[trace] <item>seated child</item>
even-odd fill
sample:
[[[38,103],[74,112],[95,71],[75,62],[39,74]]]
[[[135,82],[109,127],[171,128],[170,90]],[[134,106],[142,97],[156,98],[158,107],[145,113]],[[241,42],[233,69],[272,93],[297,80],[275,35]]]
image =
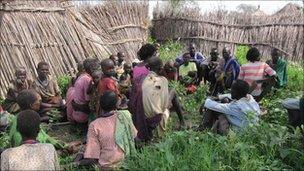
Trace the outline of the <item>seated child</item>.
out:
[[[53,145],[40,143],[36,139],[40,129],[40,118],[39,114],[32,110],[24,110],[18,114],[17,119],[17,129],[20,133],[22,137],[22,145],[17,147],[8,149],[4,151],[1,155],[1,170],[60,170],[59,164],[59,160],[58,160],[56,151]]]
[[[232,101],[227,103],[221,103],[216,101],[209,98],[206,99],[204,106],[207,110],[203,117],[203,121],[202,126],[203,129],[212,127],[214,131],[224,135],[227,131],[229,126],[238,129],[246,127],[250,122],[256,123],[258,120],[261,113],[259,105],[249,93],[249,87],[248,83],[242,80],[237,80],[232,84],[231,93],[231,97]],[[219,99],[220,100],[223,98]],[[251,119],[252,116],[252,121]]]
[[[38,93],[34,90],[24,90],[18,95],[17,100],[17,102],[20,107],[21,111],[26,110],[30,110],[39,111],[41,102],[41,98]],[[18,126],[17,121],[17,117],[13,115],[10,125],[9,134],[10,142],[12,147],[18,146],[22,144],[22,137],[20,133],[17,129]],[[65,147],[65,144],[58,141],[51,137],[42,129],[41,128],[38,134],[37,140],[42,143],[52,143],[56,148],[61,149]],[[41,116],[40,119],[41,121]]]
[[[137,131],[134,126],[132,122],[131,115],[127,110],[121,110],[117,111],[117,106],[118,99],[115,92],[111,91],[105,91],[100,98],[100,106],[102,110],[99,114],[99,116],[97,119],[90,123],[87,138],[87,142],[85,151],[84,155],[84,159],[75,162],[76,165],[84,166],[87,165],[93,165],[97,164],[103,169],[108,169],[118,167],[124,159],[135,152],[135,146],[134,139],[137,135]]]

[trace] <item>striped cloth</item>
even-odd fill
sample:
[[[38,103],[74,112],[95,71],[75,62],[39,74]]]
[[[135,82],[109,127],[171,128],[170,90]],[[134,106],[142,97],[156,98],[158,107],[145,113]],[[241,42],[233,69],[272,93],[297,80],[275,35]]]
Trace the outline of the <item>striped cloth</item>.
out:
[[[254,81],[260,80],[264,79],[266,75],[271,76],[276,75],[276,73],[269,65],[264,62],[256,61],[258,62],[250,62],[241,66],[240,73],[238,79],[244,80],[245,81],[251,86]],[[259,96],[261,94],[262,90],[262,83],[258,83],[256,89],[252,91],[251,95],[255,96]]]

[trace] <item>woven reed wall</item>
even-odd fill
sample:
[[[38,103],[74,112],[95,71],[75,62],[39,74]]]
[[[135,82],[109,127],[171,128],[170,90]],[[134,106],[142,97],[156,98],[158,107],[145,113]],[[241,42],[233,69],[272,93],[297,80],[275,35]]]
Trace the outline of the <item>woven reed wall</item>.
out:
[[[35,78],[37,74],[36,69],[37,63],[44,60],[50,63],[51,69],[51,73],[54,77],[66,74],[75,74],[77,62],[89,57],[107,58],[110,54],[115,53],[119,50],[124,51],[127,56],[127,60],[133,59],[138,48],[147,38],[148,9],[147,2],[106,2],[93,8],[89,6],[77,8],[69,1],[1,1],[0,16],[1,27],[0,38],[0,95],[4,97],[8,86],[11,80],[14,76],[15,69],[22,66],[26,67],[30,78]]]
[[[289,4],[272,16],[262,15],[255,15],[243,14],[235,12],[228,12],[221,10],[210,13],[200,14],[199,9],[192,7],[185,7],[180,10],[172,10],[169,5],[155,7],[153,15],[153,36],[159,41],[170,40],[178,40],[186,44],[193,42],[197,44],[200,49],[204,54],[208,55],[212,47],[216,47],[221,50],[224,46],[231,47],[233,52],[237,45],[241,44],[258,46],[264,58],[269,58],[270,54],[270,50],[274,47],[278,48],[287,59],[295,61],[303,60],[304,36],[304,19],[303,14],[300,8],[292,4]]]

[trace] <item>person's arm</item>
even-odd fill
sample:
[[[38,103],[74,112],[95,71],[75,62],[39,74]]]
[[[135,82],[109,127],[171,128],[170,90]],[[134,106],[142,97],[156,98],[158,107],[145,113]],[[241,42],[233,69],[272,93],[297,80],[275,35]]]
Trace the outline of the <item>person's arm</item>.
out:
[[[204,106],[204,107],[213,111],[225,114],[232,113],[228,111],[230,111],[230,104],[228,103],[221,103],[214,101],[210,99],[206,99]]]
[[[196,57],[196,61],[199,66],[203,63],[206,59],[203,55],[202,53],[198,52],[197,51]]]
[[[243,80],[244,80],[245,73],[243,69],[242,70],[242,66],[240,69],[240,73],[239,74],[238,79]]]

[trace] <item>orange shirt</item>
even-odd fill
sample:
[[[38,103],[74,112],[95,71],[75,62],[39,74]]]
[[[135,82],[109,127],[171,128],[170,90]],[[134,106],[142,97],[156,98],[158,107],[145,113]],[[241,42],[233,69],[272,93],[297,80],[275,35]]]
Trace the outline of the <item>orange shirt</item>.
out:
[[[106,78],[103,78],[99,81],[97,89],[98,90],[98,94],[101,95],[106,91],[108,90],[113,91],[114,91],[118,96],[119,92],[118,86],[116,80],[113,79],[108,77],[104,77]]]

